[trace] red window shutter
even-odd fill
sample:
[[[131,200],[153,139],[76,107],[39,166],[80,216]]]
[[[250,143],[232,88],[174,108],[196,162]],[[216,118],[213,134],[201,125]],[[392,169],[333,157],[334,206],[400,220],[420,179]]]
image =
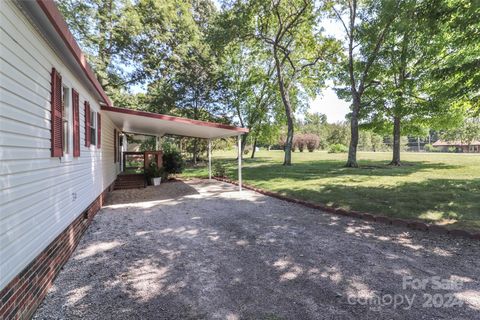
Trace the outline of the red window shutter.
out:
[[[118,162],[117,161],[117,131],[118,130],[114,129],[114,163]]]
[[[90,113],[90,106],[88,101],[85,101],[84,105],[85,115],[85,145],[86,147],[90,147],[91,143],[91,135],[90,128],[91,124]]]
[[[60,75],[55,68],[52,68],[51,79],[51,153],[52,157],[61,157],[63,154],[63,131],[62,118],[63,114],[62,101],[62,79]]]
[[[98,117],[97,118],[97,148],[100,148],[101,146],[101,117],[100,113],[97,113]]]
[[[72,96],[73,118],[73,156],[75,157],[79,157],[80,155],[80,129],[79,108],[79,95],[77,91],[73,89],[72,90]]]
[[[121,142],[122,144],[120,132],[117,132],[117,162],[121,163]]]

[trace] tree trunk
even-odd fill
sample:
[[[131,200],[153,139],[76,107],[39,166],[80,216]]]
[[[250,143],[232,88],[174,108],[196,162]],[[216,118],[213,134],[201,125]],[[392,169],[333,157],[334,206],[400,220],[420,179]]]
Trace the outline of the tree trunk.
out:
[[[358,114],[360,106],[360,97],[354,97],[353,102],[353,111],[351,117],[351,138],[349,147],[348,158],[346,165],[346,167],[350,167],[357,168],[358,166],[357,159],[356,154],[357,156],[357,149],[359,137],[358,118]]]
[[[247,141],[248,133],[246,133],[242,135],[241,146],[241,152],[240,154],[242,157],[243,160],[243,156],[245,149]]]
[[[241,149],[239,154],[240,154],[242,158],[243,160],[243,152],[244,152],[247,140],[248,133],[246,133],[241,136]],[[245,128],[244,123],[240,109],[239,105],[235,103],[236,107],[237,115],[239,119],[240,123],[240,125],[243,129],[244,126]],[[238,155],[237,158],[238,160]]]
[[[197,89],[195,89],[194,95],[193,100],[194,98],[193,113],[193,118],[194,120],[198,120],[199,116],[199,109],[198,100],[199,94]],[[198,139],[194,138],[194,142],[192,160],[194,165],[198,164],[197,163],[198,153]]]
[[[193,154],[192,157],[193,164],[196,165],[197,163],[198,146],[198,142],[196,138],[194,138]]]
[[[294,129],[293,120],[291,116],[287,117],[287,135],[285,149],[285,154],[284,161],[283,165],[288,165],[289,167],[292,163],[291,162],[292,149],[293,143]]]
[[[255,136],[253,145],[252,149],[251,158],[252,159],[254,158],[257,144],[257,137],[256,138]]]
[[[401,121],[400,117],[396,116],[394,118],[393,140],[393,156],[392,160],[389,165],[396,166],[401,166],[400,155],[401,134]]]
[[[285,145],[285,150],[284,161],[283,165],[291,166],[291,160],[292,146],[294,131],[294,125],[291,106],[288,89],[285,84],[282,72],[282,67],[275,47],[274,52],[275,63],[278,81],[281,96],[282,100],[285,110],[285,114],[287,118],[287,135]]]

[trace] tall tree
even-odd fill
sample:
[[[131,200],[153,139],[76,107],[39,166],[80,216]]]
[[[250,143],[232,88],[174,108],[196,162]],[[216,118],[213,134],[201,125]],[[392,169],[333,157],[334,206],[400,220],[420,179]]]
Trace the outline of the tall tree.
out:
[[[243,154],[249,136],[253,135],[255,144],[255,138],[258,134],[257,132],[261,127],[270,123],[272,112],[277,112],[278,98],[277,90],[273,81],[274,65],[267,59],[268,57],[255,42],[251,41],[235,42],[232,41],[225,49],[223,53],[222,69],[223,75],[221,82],[222,90],[222,95],[224,102],[233,114],[232,118],[237,119],[241,127],[249,128],[249,133],[243,134],[242,137],[241,150]]]
[[[451,98],[445,99],[443,92],[448,90],[444,81],[438,81],[431,72],[442,62],[463,49],[453,47],[447,50],[450,45],[450,35],[444,32],[445,28],[441,20],[436,19],[437,0],[405,0],[400,3],[396,18],[385,38],[384,45],[379,51],[378,63],[372,67],[373,85],[365,90],[364,109],[362,116],[367,116],[369,124],[381,129],[389,127],[393,135],[393,155],[390,165],[400,166],[401,136],[411,135],[422,136],[426,135],[428,128],[441,129],[458,125],[462,121],[464,110],[453,103]]]
[[[127,22],[132,16],[132,6],[128,0],[66,0],[62,1],[56,1],[58,6],[77,41],[87,55],[87,59],[92,65],[100,82],[107,92],[111,94],[114,91],[122,88],[128,77],[125,76],[125,70],[119,62],[123,60],[122,56],[130,49],[131,41],[131,33],[134,28]]]
[[[174,70],[191,52],[190,48],[200,41],[207,17],[213,4],[208,0],[194,0],[190,1],[176,0],[63,0],[57,0],[58,5],[78,43],[87,54],[87,59],[92,65],[103,87],[112,98],[114,103],[124,106],[137,101],[130,99],[129,88],[136,87],[137,91],[141,85],[148,84],[144,89],[157,89],[160,82],[164,89],[168,88]],[[159,102],[159,99],[148,98],[143,101],[149,106]],[[153,81],[158,84],[148,87]]]
[[[440,32],[446,38],[444,50],[447,53],[444,58],[436,64],[432,71],[432,78],[442,84],[437,90],[436,95],[441,96],[445,100],[464,100],[471,104],[471,109],[475,110],[477,118],[480,116],[480,40],[480,3],[476,0],[436,0],[433,4],[434,11],[431,19],[441,26]]]
[[[196,36],[189,41],[184,55],[180,56],[178,62],[172,69],[169,75],[170,79],[162,87],[168,87],[171,92],[170,98],[174,103],[175,107],[172,112],[179,115],[200,120],[227,122],[224,107],[221,101],[221,88],[220,83],[222,72],[222,67],[219,53],[209,34],[214,26],[218,12],[215,6],[211,0],[192,0],[188,12],[192,17],[195,28]],[[193,163],[196,163],[199,155],[204,148],[204,143],[198,139],[189,139],[190,145],[187,149],[191,150]]]
[[[197,49],[192,56],[184,60],[180,69],[176,71],[174,86],[176,100],[175,105],[179,115],[198,120],[214,120],[215,116],[220,110],[221,106],[217,103],[219,99],[217,98],[219,73],[218,66],[214,58],[210,53],[209,47],[202,45]],[[194,139],[193,144],[192,160],[196,164],[198,155],[198,139]]]
[[[387,127],[393,135],[393,155],[390,165],[400,166],[401,136],[406,136],[407,134],[424,135],[428,127],[435,125],[435,118],[448,109],[439,101],[435,101],[428,91],[431,81],[429,71],[436,62],[442,59],[442,39],[435,39],[436,29],[429,17],[430,12],[426,1],[406,0],[399,5],[396,19],[392,24],[389,32],[385,37],[384,44],[379,50],[377,61],[379,62],[371,67],[372,85],[364,91],[363,111],[361,115],[369,125],[384,134]]]
[[[291,156],[294,131],[294,117],[295,107],[292,103],[293,99],[292,93],[306,92],[313,96],[318,93],[324,82],[328,63],[334,60],[338,47],[333,39],[325,37],[317,26],[318,22],[314,2],[307,0],[277,0],[275,1],[254,1],[250,6],[255,11],[255,37],[269,48],[275,65],[276,78],[285,113],[287,128],[285,147],[284,165],[291,165]]]
[[[366,89],[371,86],[374,79],[371,74],[371,68],[377,61],[379,52],[382,47],[394,21],[400,1],[393,0],[373,1],[343,0],[341,1],[330,1],[329,5],[335,16],[344,28],[345,34],[345,45],[347,53],[347,58],[345,62],[345,68],[339,79],[341,83],[348,85],[348,89],[340,90],[339,93],[341,97],[346,97],[346,92],[349,91],[349,100],[351,101],[350,126],[351,136],[346,167],[358,167],[357,158],[357,149],[359,137],[359,123],[360,113],[363,105],[362,100]]]

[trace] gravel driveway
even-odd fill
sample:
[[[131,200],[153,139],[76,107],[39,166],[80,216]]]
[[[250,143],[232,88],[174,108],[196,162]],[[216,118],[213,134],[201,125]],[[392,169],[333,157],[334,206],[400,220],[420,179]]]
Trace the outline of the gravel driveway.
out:
[[[193,180],[184,182],[173,182],[141,190],[121,190],[112,192],[106,205],[96,217],[71,258],[57,278],[47,297],[35,315],[38,319],[327,319],[480,319],[480,243],[475,242],[326,214],[319,211],[272,198],[246,190],[239,194],[233,186],[224,183]]]

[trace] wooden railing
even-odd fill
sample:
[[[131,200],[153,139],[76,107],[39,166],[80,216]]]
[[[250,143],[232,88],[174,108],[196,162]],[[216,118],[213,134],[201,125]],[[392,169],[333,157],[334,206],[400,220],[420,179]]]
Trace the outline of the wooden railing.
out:
[[[144,163],[144,167],[145,169],[148,168],[151,162],[156,162],[156,163],[159,168],[163,166],[163,152],[161,151],[145,151],[144,154],[144,158],[145,162]]]
[[[134,170],[139,173],[144,173],[149,166],[152,161],[156,162],[158,167],[163,167],[163,151],[146,151],[144,152],[123,152],[123,171]]]
[[[131,170],[135,170],[135,172],[142,173],[144,172],[145,163],[144,158],[144,152],[123,152],[123,171],[126,172]]]

